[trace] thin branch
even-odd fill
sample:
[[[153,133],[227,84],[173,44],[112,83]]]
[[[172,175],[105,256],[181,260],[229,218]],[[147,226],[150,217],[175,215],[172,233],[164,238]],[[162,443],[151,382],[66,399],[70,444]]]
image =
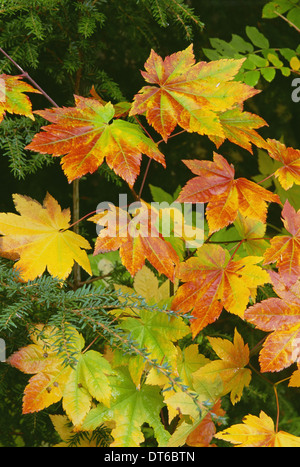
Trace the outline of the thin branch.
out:
[[[300,29],[292,22],[284,16],[276,11],[274,9],[274,13],[278,16],[280,17],[285,21],[299,33],[300,33]]]
[[[79,219],[75,222],[73,223],[67,228],[61,231],[64,232],[75,226],[77,224],[86,218],[92,215],[92,214],[96,214],[97,213],[96,209],[95,211],[93,211],[87,214]]]
[[[40,91],[43,96],[55,107],[59,107],[57,103],[44,91],[28,73],[29,72],[24,71],[21,66],[16,63],[14,59],[9,55],[0,47],[0,52],[13,63],[16,68],[21,72],[22,76],[26,78],[29,82],[30,81],[33,86]]]

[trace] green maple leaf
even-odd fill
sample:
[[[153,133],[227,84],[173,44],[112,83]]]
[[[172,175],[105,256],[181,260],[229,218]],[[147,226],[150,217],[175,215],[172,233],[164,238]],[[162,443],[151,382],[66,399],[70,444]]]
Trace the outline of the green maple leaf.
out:
[[[190,332],[189,328],[180,317],[171,317],[160,311],[156,312],[145,310],[140,310],[138,318],[129,317],[124,320],[121,325],[122,328],[129,331],[131,336],[142,348],[146,348],[149,353],[150,351],[150,358],[158,361],[158,363],[162,363],[162,361],[167,361],[170,363],[175,363],[177,356],[173,342],[175,342],[186,335]]]
[[[164,404],[159,387],[144,384],[137,388],[130,375],[128,369],[124,367],[120,367],[117,375],[110,378],[110,382],[112,389],[113,399],[109,408],[101,404],[89,412],[80,428],[84,430],[94,430],[100,425],[108,421],[115,420],[115,425],[111,434],[114,440],[112,447],[139,447],[144,438],[141,428],[144,423],[148,423],[153,429],[157,441],[160,446],[166,446],[170,436],[163,426],[160,419],[160,411]]]
[[[148,352],[150,360],[156,360],[158,364],[168,364],[173,367],[176,366],[177,354],[177,347],[173,344],[185,336],[190,333],[190,328],[184,322],[181,316],[171,316],[162,311],[152,311],[141,309],[142,310],[135,309],[133,313],[128,306],[125,317],[121,318],[120,327],[130,333],[130,337],[137,343],[139,348],[144,348]],[[166,281],[158,288],[158,281],[154,274],[145,266],[135,275],[134,285],[134,289],[121,287],[124,293],[135,293],[142,297],[150,304],[154,296],[162,307],[169,302],[169,281]],[[128,364],[130,373],[136,385],[139,385],[140,378],[145,366],[145,360],[140,356],[131,357],[128,362],[128,357],[115,351],[115,357],[114,361],[115,365],[120,365]],[[139,298],[131,297],[132,302],[140,303]],[[114,310],[114,312],[119,314],[119,310]]]
[[[75,426],[80,425],[86,415],[91,407],[92,397],[108,406],[110,402],[111,390],[109,383],[108,375],[113,373],[109,363],[102,356],[99,352],[91,350],[87,352],[80,354],[76,367],[70,371],[70,374],[63,393],[63,407],[69,417]]]

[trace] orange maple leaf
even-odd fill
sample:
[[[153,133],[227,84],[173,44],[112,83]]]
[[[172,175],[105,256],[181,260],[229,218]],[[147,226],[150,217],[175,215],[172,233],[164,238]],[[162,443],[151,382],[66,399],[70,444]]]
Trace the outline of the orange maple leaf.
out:
[[[179,263],[179,257],[169,242],[165,241],[163,237],[158,231],[155,226],[158,213],[143,201],[139,203],[139,208],[132,212],[133,217],[126,211],[111,205],[110,209],[95,215],[87,220],[97,223],[100,226],[107,226],[100,231],[96,241],[94,255],[108,251],[114,251],[119,249],[120,257],[123,264],[133,277],[143,267],[146,259],[156,268],[158,272],[165,275],[172,281],[174,281],[175,268]]]
[[[224,417],[226,413],[221,407],[221,399],[211,408],[211,410],[203,419],[193,432],[189,434],[186,440],[186,444],[189,446],[198,447],[208,447],[210,444],[216,432],[216,427],[211,414],[212,412],[216,416],[220,417]]]
[[[244,417],[242,424],[237,424],[215,434],[215,438],[231,442],[239,447],[300,447],[300,438],[298,437],[283,431],[275,431],[274,421],[261,410],[259,417],[250,414]]]
[[[300,325],[300,281],[288,287],[285,281],[286,276],[281,277],[280,274],[271,271],[269,273],[274,290],[278,296],[269,298],[248,308],[245,312],[245,319],[253,324],[258,328],[266,332],[270,333],[266,338],[259,356],[260,365],[263,372],[273,371],[280,371],[293,363],[299,359]]]
[[[32,141],[26,148],[45,154],[51,154],[55,156],[62,156],[62,166],[69,182],[86,174],[95,172],[105,159],[109,167],[114,170],[116,174],[120,176],[132,187],[140,170],[141,156],[145,154],[165,166],[164,156],[153,141],[144,134],[139,125],[117,118],[123,113],[120,108],[118,112],[110,102],[104,105],[97,99],[75,96],[75,107],[48,109],[34,112],[53,124],[42,127],[43,131],[35,135]]]
[[[69,372],[69,368],[63,365],[63,360],[59,358],[55,346],[56,336],[54,327],[40,325],[36,325],[34,332],[31,336],[33,343],[20,349],[8,358],[7,363],[23,372],[27,374],[33,374],[29,380],[24,392],[23,403],[23,414],[39,411],[58,401],[62,398],[64,384],[66,383]]]
[[[4,115],[6,111],[10,113],[15,114],[22,115],[30,118],[34,121],[34,116],[32,112],[32,107],[31,102],[28,96],[23,93],[27,92],[36,93],[41,93],[39,91],[27,83],[21,80],[21,76],[11,76],[4,74],[0,74],[0,123],[3,119]]]
[[[9,259],[18,260],[15,267],[20,272],[20,278],[24,281],[32,280],[43,274],[47,267],[49,274],[64,280],[70,273],[75,261],[92,276],[90,263],[85,249],[91,249],[88,241],[81,236],[69,230],[70,213],[69,209],[62,210],[56,200],[49,193],[45,198],[43,205],[28,197],[16,194],[13,197],[16,209],[21,214],[7,213],[0,213],[0,235],[0,255]]]
[[[282,143],[276,140],[272,139],[267,139],[268,144],[267,149],[270,156],[271,157],[283,165],[276,170],[275,175],[282,187],[286,190],[290,189],[294,183],[300,186],[300,150],[294,149],[291,147],[287,147]]]
[[[234,222],[237,217],[239,211],[243,216],[260,221],[264,223],[266,221],[267,209],[267,202],[275,202],[280,203],[279,196],[270,192],[259,185],[244,178],[234,179],[235,171],[233,165],[228,163],[226,159],[221,155],[214,152],[213,161],[187,160],[183,161],[188,168],[198,176],[189,180],[182,190],[177,200],[179,202],[185,202],[198,203],[196,202],[208,203],[206,210],[206,215],[209,227],[210,233],[214,232],[221,229]]]
[[[141,114],[146,113],[147,120],[162,137],[166,141],[175,128],[177,124],[188,131],[224,138],[226,137],[218,115],[260,92],[245,84],[233,80],[244,60],[225,59],[216,61],[196,63],[192,44],[184,50],[173,54],[163,60],[153,49],[145,65],[145,71],[141,72],[144,79],[152,86],[144,86],[134,98],[133,104],[129,115]]]
[[[196,319],[192,319],[191,326],[194,337],[203,328],[217,319],[222,311],[223,307],[228,311],[243,317],[252,289],[269,281],[268,273],[256,264],[263,259],[259,257],[249,257],[240,259],[236,261],[230,258],[229,252],[218,245],[211,245],[205,244],[197,250],[197,255],[180,264],[176,274],[179,279],[185,283],[179,287],[172,302],[172,309],[182,312],[191,312]]]
[[[281,275],[285,276],[285,281],[287,285],[291,285],[299,278],[300,272],[300,210],[296,211],[293,206],[292,207],[287,199],[284,205],[282,212],[282,220],[285,228],[289,233],[291,235],[282,235],[273,237],[270,241],[270,247],[264,252],[264,264],[268,264],[275,263]]]

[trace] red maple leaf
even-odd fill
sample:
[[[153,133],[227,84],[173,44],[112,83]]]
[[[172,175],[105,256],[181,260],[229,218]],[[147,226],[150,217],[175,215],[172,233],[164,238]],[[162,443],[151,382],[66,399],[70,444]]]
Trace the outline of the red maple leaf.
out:
[[[280,371],[293,363],[299,359],[300,347],[300,281],[290,286],[285,281],[286,276],[282,277],[280,274],[270,271],[270,275],[274,290],[278,296],[269,298],[248,308],[245,313],[245,319],[253,324],[258,328],[269,333],[263,345],[259,358],[262,372],[273,371]]]
[[[172,302],[172,309],[185,313],[192,311],[193,316],[197,319],[191,321],[191,327],[194,336],[203,328],[217,319],[222,311],[223,307],[228,311],[243,317],[252,289],[269,281],[268,273],[260,267],[256,265],[262,258],[247,256],[249,257],[235,261],[230,257],[229,252],[218,245],[211,245],[205,244],[197,250],[197,255],[180,264],[176,276],[185,283],[179,287]]]
[[[293,284],[299,278],[300,272],[300,210],[296,211],[290,204],[288,200],[287,200],[284,205],[282,212],[282,220],[285,228],[289,233],[291,235],[282,235],[273,237],[270,241],[270,247],[264,252],[264,264],[268,264],[275,263],[281,275],[285,277],[286,284],[289,285]]]
[[[237,216],[239,211],[244,217],[248,217],[262,222],[266,222],[267,208],[267,202],[275,202],[280,203],[279,196],[270,192],[259,185],[244,178],[234,179],[235,171],[233,165],[228,163],[226,159],[218,153],[214,153],[213,161],[198,161],[200,160],[183,161],[188,168],[197,176],[188,181],[182,190],[177,200],[178,202],[207,203],[206,213],[210,234],[234,222]]]

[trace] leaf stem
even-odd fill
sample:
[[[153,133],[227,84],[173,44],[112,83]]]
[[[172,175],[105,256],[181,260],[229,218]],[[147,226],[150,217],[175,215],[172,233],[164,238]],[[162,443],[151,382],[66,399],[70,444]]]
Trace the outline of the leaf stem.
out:
[[[92,215],[92,214],[96,214],[97,213],[96,209],[95,211],[93,211],[89,213],[72,223],[68,228],[63,230],[63,232],[67,230],[68,230],[73,227],[86,218]]]
[[[261,373],[249,362],[248,365],[251,369],[253,371],[265,381],[272,386],[273,386],[273,385],[272,381],[271,381]]]
[[[151,162],[152,159],[149,158],[143,177],[137,200],[140,200],[144,186],[148,173]],[[134,114],[134,118],[138,124],[151,140],[152,142],[158,146],[161,143],[165,141],[162,139],[157,142],[155,142],[151,135],[148,131],[136,116]],[[187,131],[184,129],[174,134],[169,136],[169,139],[178,135]],[[136,195],[133,192],[134,196]]]
[[[277,387],[279,384],[285,381],[290,379],[290,377],[287,377],[275,383],[274,383],[273,387],[275,395],[277,411],[276,423],[275,430],[276,434],[278,432],[279,422],[280,409],[279,406],[279,401]]]
[[[82,354],[83,354],[88,351],[88,350],[99,338],[99,336],[96,336],[93,340],[82,352]]]
[[[275,430],[276,434],[278,432],[279,420],[280,411],[279,404],[278,394],[276,384],[274,384],[273,388],[274,390],[276,402],[277,411],[276,422]]]
[[[264,341],[266,340],[267,336],[266,336],[262,339],[251,349],[250,354],[250,358],[258,352],[256,351],[259,351],[262,346]]]
[[[141,197],[144,186],[147,176],[151,162],[152,159],[149,158],[146,169],[145,170],[143,178],[139,192],[138,197],[139,201],[141,198]]]
[[[244,239],[240,240],[239,244],[238,244],[230,258],[230,262],[231,261],[240,247],[244,241]]]
[[[233,240],[215,241],[211,241],[208,239],[203,243],[216,244],[227,244],[243,242],[247,242],[248,240],[253,241],[266,240],[271,240],[271,238],[269,237],[251,237],[248,239],[248,238]]]
[[[274,176],[275,172],[271,174],[264,179],[258,182],[255,183],[260,184],[261,184],[268,180],[269,179]]]

